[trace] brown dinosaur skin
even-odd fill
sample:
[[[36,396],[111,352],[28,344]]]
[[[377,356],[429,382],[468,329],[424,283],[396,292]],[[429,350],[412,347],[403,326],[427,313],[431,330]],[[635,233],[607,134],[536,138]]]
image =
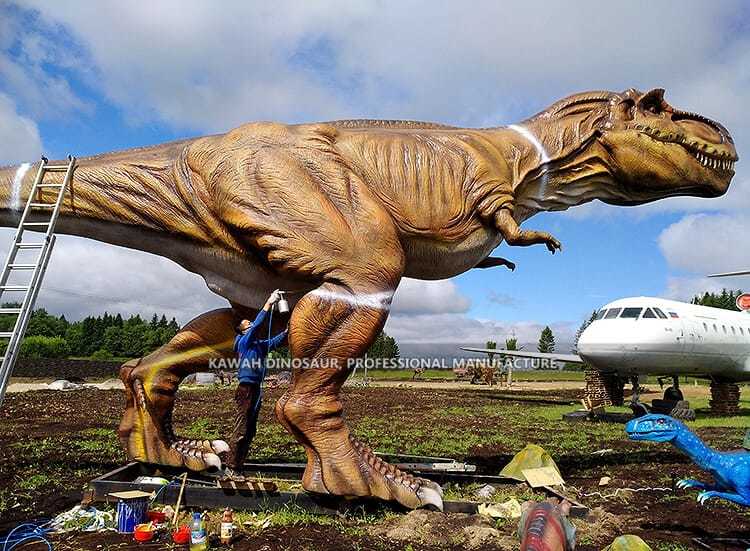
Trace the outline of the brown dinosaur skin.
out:
[[[394,499],[409,507],[442,503],[438,486],[402,473],[380,460],[350,434],[343,417],[339,391],[349,373],[345,361],[363,354],[384,325],[392,298],[402,276],[429,279],[447,278],[480,265],[503,264],[486,257],[501,241],[520,246],[543,244],[554,253],[561,244],[548,233],[518,228],[520,224],[538,211],[561,210],[596,199],[614,204],[634,205],[676,195],[718,197],[728,189],[737,155],[728,132],[716,122],[671,108],[659,89],[644,94],[632,89],[622,93],[591,92],[570,96],[517,126],[475,129],[399,121],[348,121],[290,126],[271,123],[250,123],[225,134],[80,159],[58,223],[58,231],[160,254],[203,276],[211,289],[229,300],[233,309],[210,312],[190,322],[171,342],[155,352],[122,367],[129,402],[118,432],[132,459],[198,469],[218,465],[223,443],[177,440],[169,425],[176,390],[183,377],[200,369],[212,358],[232,357],[233,320],[252,315],[275,287],[295,291],[289,342],[293,357],[338,361],[340,367],[295,371],[290,389],[276,404],[277,417],[305,448],[309,460],[302,485],[313,492]],[[19,214],[9,202],[16,167],[0,171],[0,224],[16,225]],[[20,198],[26,199],[37,167],[23,177]]]

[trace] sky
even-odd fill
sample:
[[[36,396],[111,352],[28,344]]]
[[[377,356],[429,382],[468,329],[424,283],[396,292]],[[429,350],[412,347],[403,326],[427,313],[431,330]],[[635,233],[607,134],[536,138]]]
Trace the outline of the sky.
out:
[[[0,1],[0,165],[37,160],[42,153],[51,158],[85,155],[226,131],[254,119],[293,123],[344,118],[391,118],[425,120],[467,126],[493,126],[518,122],[568,94],[586,90],[665,87],[667,100],[675,106],[714,118],[730,129],[741,157],[730,193],[719,199],[671,199],[639,207],[621,208],[592,203],[561,213],[542,213],[524,223],[524,227],[552,232],[563,244],[563,253],[551,256],[543,246],[525,248],[502,246],[495,252],[519,265],[514,274],[502,268],[471,271],[450,280],[431,282],[404,280],[396,296],[386,330],[403,343],[480,343],[514,336],[524,343],[535,343],[542,328],[549,324],[563,347],[594,309],[619,297],[645,295],[686,300],[704,290],[750,287],[750,279],[706,280],[708,272],[750,269],[750,117],[750,5],[739,1],[636,1],[627,3],[530,1],[445,2],[437,1],[256,2],[164,1],[156,2]],[[227,302],[209,291],[201,279],[164,258],[63,235],[59,238],[37,304],[72,319],[107,311],[127,314],[163,312],[183,321]],[[7,251],[13,230],[0,230],[0,250]]]

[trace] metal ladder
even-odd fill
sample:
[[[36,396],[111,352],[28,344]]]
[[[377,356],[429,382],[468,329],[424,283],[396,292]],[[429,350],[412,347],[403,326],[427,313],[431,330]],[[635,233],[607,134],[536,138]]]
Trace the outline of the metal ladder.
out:
[[[0,332],[0,342],[7,340],[7,346],[0,365],[0,406],[2,404],[9,379],[19,353],[21,344],[34,306],[56,237],[54,231],[62,201],[76,165],[76,157],[68,156],[68,165],[49,165],[47,159],[43,157],[24,209],[4,267],[0,277],[0,314],[17,315],[12,332]],[[34,263],[16,263],[18,252],[24,250],[40,250]],[[22,272],[32,272],[27,284],[9,284],[10,275]],[[62,183],[44,183],[44,177],[49,172],[65,172]],[[22,241],[26,230],[45,233],[42,241]],[[54,202],[50,203],[41,202],[43,189],[51,189],[57,192]],[[23,294],[23,300],[3,300],[6,292]],[[1,307],[3,302],[20,302],[20,307]],[[34,221],[27,221],[31,213]]]

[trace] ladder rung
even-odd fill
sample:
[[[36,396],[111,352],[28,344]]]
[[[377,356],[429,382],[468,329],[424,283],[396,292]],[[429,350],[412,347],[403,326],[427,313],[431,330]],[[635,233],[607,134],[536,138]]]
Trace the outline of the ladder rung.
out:
[[[33,208],[48,208],[52,209],[56,206],[54,204],[44,203],[32,203],[29,205]]]
[[[8,265],[8,268],[12,269],[25,270],[32,270],[36,268],[38,266],[35,264],[18,264],[14,263]]]
[[[11,291],[27,291],[31,288],[29,286],[11,285],[0,285],[0,290]]]
[[[44,244],[45,243],[17,243],[16,246],[20,249],[39,249],[43,248]]]
[[[0,314],[11,314],[9,315],[16,314],[20,314],[21,312],[21,308],[0,308]]]
[[[68,165],[45,165],[44,169],[47,171],[52,172],[67,172],[68,168]]]
[[[13,334],[12,332],[0,332],[0,338],[11,338]]]
[[[64,184],[60,183],[47,183],[41,182],[37,184],[37,187],[43,187],[60,188],[64,186]]]
[[[24,222],[23,225],[24,226],[36,227],[49,226],[49,222]]]

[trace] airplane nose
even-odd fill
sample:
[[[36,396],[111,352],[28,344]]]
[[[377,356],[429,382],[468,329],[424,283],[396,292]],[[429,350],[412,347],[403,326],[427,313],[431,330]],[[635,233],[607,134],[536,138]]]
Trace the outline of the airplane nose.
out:
[[[579,356],[591,366],[604,368],[611,367],[612,359],[612,344],[609,333],[602,330],[594,325],[590,325],[580,336],[578,342],[577,349]]]

